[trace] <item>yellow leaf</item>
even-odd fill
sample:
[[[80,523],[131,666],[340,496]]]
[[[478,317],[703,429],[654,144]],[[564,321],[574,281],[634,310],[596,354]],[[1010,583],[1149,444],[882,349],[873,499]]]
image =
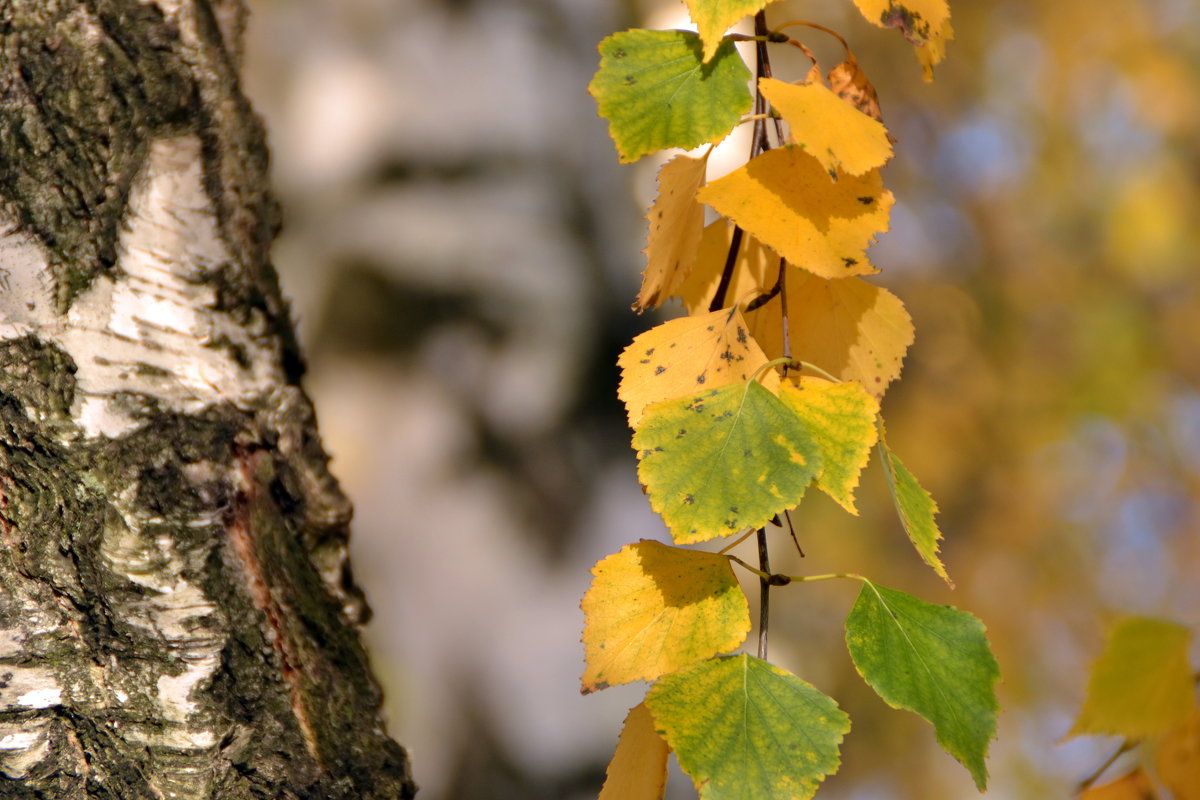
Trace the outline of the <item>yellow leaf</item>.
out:
[[[1188,721],[1170,732],[1161,743],[1157,758],[1157,771],[1160,779],[1172,793],[1173,800],[1200,800],[1200,707],[1194,708]]]
[[[1079,796],[1078,800],[1157,800],[1157,795],[1150,780],[1141,768],[1137,768],[1121,778],[1105,785],[1089,789]]]
[[[856,382],[834,383],[818,378],[800,377],[799,388],[785,384],[780,391],[780,399],[804,421],[822,453],[822,466],[816,485],[849,512],[856,515],[853,492],[878,436],[875,420],[879,410],[878,403]]]
[[[708,309],[720,281],[731,240],[732,225],[722,218],[705,227],[702,235],[696,262],[691,274],[678,288],[677,293],[689,314],[702,313]],[[763,246],[753,236],[743,235],[733,276],[722,305],[745,305],[772,286],[778,275],[780,257]]]
[[[749,328],[741,313],[734,307],[713,312],[670,320],[636,337],[617,360],[623,372],[618,394],[626,406],[631,427],[638,427],[644,408],[653,403],[693,395],[703,390],[748,380],[756,370],[768,361],[749,333]],[[774,391],[779,385],[778,375],[772,370],[762,376],[763,385]]]
[[[1109,734],[1136,740],[1161,735],[1185,719],[1194,702],[1193,682],[1188,662],[1190,629],[1166,620],[1141,617],[1128,617],[1120,620],[1110,630],[1104,651],[1092,667],[1084,705],[1069,735],[1090,734]]]
[[[932,80],[933,68],[944,56],[945,41],[953,39],[953,32],[950,22],[950,11],[946,0],[852,0],[866,19],[879,27],[899,29],[906,39],[914,45],[917,57],[923,68],[925,81]]]
[[[655,307],[672,294],[691,271],[695,262],[704,224],[704,206],[696,200],[696,194],[705,181],[707,161],[711,149],[698,160],[681,154],[662,166],[658,176],[659,190],[657,200],[646,215],[650,225],[646,250],[647,262],[640,291],[632,308],[639,312]]]
[[[581,682],[584,693],[636,680],[651,680],[689,664],[735,649],[745,638],[750,629],[749,606],[726,557],[710,553],[671,547],[651,540],[643,540],[599,561],[592,570],[594,579],[581,604],[585,617],[584,639],[586,668]]]
[[[791,262],[825,278],[840,278],[877,272],[866,258],[865,250],[879,233],[887,230],[889,212],[895,198],[884,189],[878,170],[859,176],[841,175],[833,182],[819,161],[799,146],[789,145],[762,154],[734,172],[702,188],[697,197]]]
[[[767,5],[770,0],[685,0],[692,19],[697,24],[697,29],[703,44],[703,60],[707,62],[713,56],[720,45],[725,32],[736,23],[745,17],[756,13]]]
[[[612,759],[607,769],[605,782],[597,800],[659,800],[663,799],[667,773],[668,744],[656,731],[653,717],[643,702],[632,708],[627,716]]]
[[[786,282],[788,324],[793,358],[811,363],[843,381],[857,381],[877,399],[882,397],[889,383],[899,376],[904,355],[914,338],[912,321],[900,300],[890,292],[858,278],[826,280],[799,269],[789,269]],[[745,314],[753,335],[769,360],[782,354],[782,302],[776,297],[758,309]]]
[[[760,91],[788,124],[792,140],[817,159],[835,180],[840,170],[850,175],[861,175],[882,165],[893,155],[886,128],[882,124],[843,100],[821,83],[795,84],[763,77],[759,82]]]

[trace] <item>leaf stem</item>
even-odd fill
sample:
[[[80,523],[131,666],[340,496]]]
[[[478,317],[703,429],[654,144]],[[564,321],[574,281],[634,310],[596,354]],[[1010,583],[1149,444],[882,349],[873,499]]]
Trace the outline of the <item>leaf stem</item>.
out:
[[[783,586],[792,583],[814,582],[835,579],[853,579],[865,582],[870,582],[864,576],[854,573],[831,573],[808,576],[795,576],[778,573],[772,573],[755,567],[734,555],[726,553],[721,553],[727,558],[750,572],[759,576],[760,581],[765,581],[772,586]]]
[[[1091,787],[1116,761],[1120,756],[1128,752],[1134,748],[1136,744],[1126,740],[1121,745],[1109,758],[1088,776],[1079,783],[1074,790],[1074,794],[1081,794]]]
[[[803,361],[794,362],[802,368],[806,368],[835,383],[840,383],[844,381],[834,376],[830,373],[819,367],[809,362]]]
[[[845,39],[835,31],[825,26],[815,23],[797,20],[793,20],[779,25],[772,29],[771,33],[779,33],[789,27],[802,26],[807,27],[824,32],[836,38],[843,46],[848,54],[850,49]],[[777,41],[775,38],[770,41]]]
[[[725,554],[730,550],[746,540],[749,536],[753,534],[753,530],[747,532],[729,544],[719,550],[716,554],[721,555]]]

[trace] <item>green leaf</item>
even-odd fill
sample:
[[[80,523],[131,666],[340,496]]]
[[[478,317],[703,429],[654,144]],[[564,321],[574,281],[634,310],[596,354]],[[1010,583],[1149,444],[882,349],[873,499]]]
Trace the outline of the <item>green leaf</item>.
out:
[[[954,587],[938,555],[942,535],[934,519],[938,509],[936,502],[885,444],[881,444],[881,451],[888,487],[901,522],[904,529],[918,553],[929,566],[952,587]]]
[[[1185,720],[1194,703],[1193,681],[1188,659],[1191,632],[1187,627],[1165,620],[1141,617],[1128,617],[1120,620],[1110,630],[1105,650],[1092,667],[1085,702],[1070,734],[1108,734],[1138,739],[1160,735]]]
[[[801,679],[762,660],[743,654],[705,661],[664,677],[649,691],[646,701],[659,730],[675,753],[681,768],[693,779],[702,800],[804,800],[813,796],[824,777],[836,771],[840,764],[839,745],[851,722],[834,701]]]
[[[664,518],[677,544],[695,543],[765,525],[776,514],[797,505],[821,467],[821,455],[802,420],[757,381],[732,383],[695,396],[657,403],[647,408],[632,441],[639,458],[639,475],[655,511]]]
[[[751,75],[730,41],[724,41],[708,63],[703,63],[701,42],[696,33],[684,31],[659,31],[635,29],[610,35],[600,43],[601,64],[588,89],[597,102],[600,115],[608,120],[621,162],[632,162],[647,154],[673,146],[688,149],[724,138],[753,105],[748,83]]]
[[[983,624],[975,616],[951,607],[931,604],[907,594],[866,581],[845,623],[847,647],[859,673],[881,698],[893,707],[914,711],[934,725],[939,744],[968,768],[981,792],[986,788],[987,774],[985,759],[989,741],[995,736],[997,705],[994,688],[999,678],[999,668],[989,648]]]

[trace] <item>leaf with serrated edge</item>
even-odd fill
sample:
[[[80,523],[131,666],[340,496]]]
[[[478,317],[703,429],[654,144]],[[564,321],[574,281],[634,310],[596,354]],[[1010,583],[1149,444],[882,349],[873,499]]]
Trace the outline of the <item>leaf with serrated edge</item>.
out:
[[[820,468],[820,453],[801,420],[774,395],[756,381],[725,386],[691,397],[659,403],[648,407],[632,441],[639,458],[638,475],[647,492],[652,508],[663,517],[677,544],[695,543],[765,525],[778,513],[796,506]]]
[[[1157,773],[1165,786],[1171,791],[1173,800],[1200,800],[1200,707],[1194,708],[1188,720],[1168,733],[1161,742],[1156,759]]]
[[[856,382],[834,383],[819,378],[801,377],[798,387],[784,384],[780,391],[779,398],[803,420],[822,454],[822,467],[816,485],[849,512],[856,515],[853,493],[878,435],[875,420],[879,410],[878,402]]]
[[[1195,700],[1188,656],[1191,633],[1187,627],[1166,620],[1144,617],[1126,617],[1117,621],[1110,630],[1104,651],[1092,667],[1083,708],[1069,735],[1092,734],[1115,735],[1136,739],[1161,735],[1184,720]]]
[[[933,724],[939,744],[967,767],[980,791],[986,789],[987,775],[985,760],[989,741],[995,736],[997,705],[994,688],[999,678],[999,669],[987,641],[983,624],[975,616],[951,607],[931,604],[904,593],[866,581],[845,623],[846,643],[858,672],[885,702],[893,707],[913,711]]]
[[[912,321],[900,300],[892,293],[858,278],[827,280],[790,267],[787,279],[788,328],[793,358],[811,363],[843,381],[857,381],[877,399],[882,397],[890,383],[899,376],[903,358],[914,337]],[[781,300],[776,297],[758,309],[745,314],[753,335],[769,360],[783,355]]]
[[[717,654],[730,652],[743,642],[750,629],[749,607],[727,557],[714,554],[671,547],[651,540],[643,540],[599,561],[592,570],[594,579],[581,604],[585,617],[584,639],[586,668],[581,681],[584,693],[637,680],[652,680],[663,674]]]
[[[797,145],[788,145],[759,155],[740,168],[702,188],[697,197],[794,264],[828,280],[878,272],[868,260],[865,252],[878,234],[886,231],[894,197],[884,187],[877,169],[857,177],[841,173],[833,182],[820,161]]]
[[[883,28],[897,28],[914,47],[918,62],[922,65],[924,81],[932,81],[934,68],[944,57],[945,42],[954,38],[947,0],[852,0],[869,22]]]
[[[1155,800],[1157,796],[1153,783],[1144,771],[1139,767],[1115,781],[1096,787],[1091,788],[1079,796],[1077,800]],[[1192,800],[1185,796],[1176,800]]]
[[[636,337],[617,360],[623,374],[617,393],[626,406],[631,427],[638,427],[646,406],[657,402],[693,395],[704,390],[748,380],[767,360],[749,333],[748,327],[739,310],[729,309],[670,320]],[[771,370],[761,375],[764,386],[775,391],[779,383],[778,374]]]
[[[730,41],[723,42],[710,63],[702,63],[700,38],[693,32],[634,29],[610,35],[600,43],[601,64],[588,89],[597,102],[600,115],[608,120],[621,162],[632,162],[647,154],[671,147],[690,149],[726,137],[754,102],[747,84],[751,75]]]
[[[684,0],[704,45],[704,61],[710,59],[719,46],[726,31],[740,20],[765,8],[770,0]]]
[[[891,496],[903,528],[920,556],[941,578],[954,587],[938,555],[942,536],[935,519],[938,509],[937,504],[900,460],[885,444],[882,449],[884,473]]]
[[[893,155],[886,128],[879,122],[841,99],[821,83],[795,84],[763,77],[759,82],[760,91],[788,124],[791,139],[818,160],[834,180],[840,171],[850,175],[862,175],[883,165]]]
[[[700,159],[679,155],[661,167],[658,178],[659,190],[657,198],[647,215],[649,230],[646,250],[647,263],[638,297],[632,307],[639,312],[655,307],[672,294],[692,270],[700,243],[704,222],[704,208],[696,199],[696,194],[705,181],[709,149]]]
[[[612,759],[606,771],[606,779],[597,800],[659,800],[663,799],[667,775],[668,745],[656,731],[653,718],[644,703],[640,703],[628,713]]]
[[[646,700],[661,734],[665,737],[684,772],[692,778],[703,800],[806,800],[814,795],[821,781],[840,766],[839,746],[851,723],[834,701],[801,679],[764,661],[744,654],[703,662],[662,678],[649,692]]]

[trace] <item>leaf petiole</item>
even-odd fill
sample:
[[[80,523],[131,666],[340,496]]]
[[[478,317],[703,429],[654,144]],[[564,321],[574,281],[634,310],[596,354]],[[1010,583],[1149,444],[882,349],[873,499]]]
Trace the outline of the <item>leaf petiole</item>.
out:
[[[793,583],[810,582],[844,578],[856,579],[865,582],[870,582],[866,577],[853,573],[832,573],[808,576],[794,576],[777,573],[770,573],[759,569],[732,554],[722,553],[725,557],[766,581],[768,585],[781,586]]]

